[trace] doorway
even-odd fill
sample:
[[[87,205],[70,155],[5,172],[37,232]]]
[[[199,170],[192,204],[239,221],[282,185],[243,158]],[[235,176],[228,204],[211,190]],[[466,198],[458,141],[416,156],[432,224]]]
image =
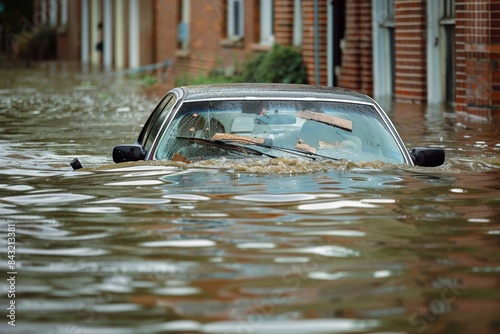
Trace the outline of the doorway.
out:
[[[427,1],[427,12],[429,25],[428,29],[427,44],[427,87],[428,94],[427,99],[429,104],[445,104],[452,107],[455,103],[456,76],[455,78],[455,0],[440,0],[438,1]]]
[[[338,85],[339,76],[342,63],[342,45],[345,34],[345,16],[346,18],[345,0],[332,0],[328,9],[329,11],[330,22],[329,29],[329,49],[328,66],[329,70],[328,83],[330,86],[334,86]]]

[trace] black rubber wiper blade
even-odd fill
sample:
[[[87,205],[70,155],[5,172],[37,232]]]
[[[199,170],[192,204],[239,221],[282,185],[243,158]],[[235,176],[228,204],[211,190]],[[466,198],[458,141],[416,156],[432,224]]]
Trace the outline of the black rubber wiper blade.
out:
[[[316,158],[321,158],[325,159],[334,160],[336,161],[340,159],[311,152],[310,152],[297,149],[281,147],[272,145],[269,145],[257,143],[253,143],[249,145],[253,145],[268,148],[300,156],[312,159],[312,160],[316,160]]]
[[[317,158],[321,158],[338,161],[339,159],[332,157],[319,154],[298,149],[275,146],[272,144],[272,140],[268,138],[262,141],[264,142],[258,142],[250,138],[245,140],[246,139],[242,137],[238,137],[233,139],[218,140],[218,141],[231,142],[237,142],[246,145],[256,146],[275,150],[280,151],[302,157],[308,158],[314,160]]]
[[[272,158],[276,158],[276,156],[251,148],[244,146],[229,143],[225,141],[221,140],[215,140],[202,138],[190,137],[181,136],[177,136],[176,139],[182,139],[187,140],[191,142],[205,144],[213,146],[219,147],[230,150],[240,152],[246,155],[252,154],[257,155],[263,155]]]
[[[249,145],[261,147],[275,150],[280,151],[294,155],[307,158],[314,160],[318,158],[333,160],[337,161],[338,159],[333,157],[322,155],[315,153],[301,150],[292,148],[288,148],[276,146],[268,143],[272,140],[267,139],[262,143],[249,140],[245,142],[240,139],[236,141],[245,145]],[[219,140],[226,142],[232,141],[230,139],[228,140]]]

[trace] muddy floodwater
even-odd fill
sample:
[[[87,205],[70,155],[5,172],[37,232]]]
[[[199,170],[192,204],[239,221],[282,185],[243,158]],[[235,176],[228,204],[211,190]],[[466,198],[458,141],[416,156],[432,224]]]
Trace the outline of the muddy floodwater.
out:
[[[258,334],[373,333],[500,333],[500,119],[480,119],[437,108],[406,104],[384,105],[408,147],[436,145],[445,149],[447,157],[443,167],[433,168],[340,162],[317,162],[299,159],[255,159],[206,161],[195,164],[156,162],[113,164],[111,154],[114,144],[133,143],[158,99],[145,93],[140,81],[84,69],[70,70],[66,64],[44,63],[28,68],[0,68],[0,154],[1,302],[0,333],[134,334],[175,333],[254,333]],[[74,172],[68,163],[77,156],[84,168]]]

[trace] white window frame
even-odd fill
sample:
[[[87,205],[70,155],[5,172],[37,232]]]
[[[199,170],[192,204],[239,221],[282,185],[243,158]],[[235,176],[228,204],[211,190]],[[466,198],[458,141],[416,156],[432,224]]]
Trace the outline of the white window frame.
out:
[[[393,89],[391,80],[387,80],[391,75],[390,37],[388,27],[393,19],[393,0],[387,0],[383,1],[377,0],[372,0],[372,8],[373,12],[372,17],[372,27],[373,59],[373,64],[374,96],[377,98],[381,98],[392,97],[392,93]]]
[[[49,12],[50,22],[49,22],[51,27],[56,27],[57,25],[58,7],[56,0],[50,0],[49,5]]]
[[[61,13],[61,19],[60,26],[66,27],[68,20],[68,0],[61,0],[60,5],[61,3],[61,9],[60,7]]]
[[[442,15],[440,8],[441,1],[431,1],[427,3],[427,83],[427,103],[431,105],[436,104],[442,104],[444,93],[444,86],[442,78],[442,68],[441,64],[442,54],[442,50],[439,43],[441,35],[439,21]]]
[[[104,28],[103,35],[104,44],[103,55],[103,64],[106,70],[111,69],[113,62],[113,34],[112,36],[113,19],[114,19],[112,14],[113,10],[112,5],[112,0],[104,0],[104,11],[103,15],[106,19],[103,24],[103,30]]]
[[[40,23],[41,25],[45,25],[47,22],[48,0],[40,0]]]
[[[178,26],[178,39],[181,44],[181,49],[186,50],[189,48],[190,34],[190,0],[182,0],[181,9],[181,20]]]
[[[302,45],[303,39],[303,23],[302,4],[302,0],[294,0],[294,12],[293,33],[293,45],[299,47]]]
[[[129,7],[129,21],[128,25],[129,31],[129,68],[136,68],[140,66],[140,11],[140,7],[139,0],[129,0],[128,9]]]
[[[427,2],[427,88],[427,103],[430,105],[438,105],[446,102],[446,52],[445,48],[446,42],[446,34],[443,26],[449,24],[455,24],[455,14],[453,6],[454,2],[449,0],[440,0],[438,1],[431,1]],[[444,10],[444,3],[446,2],[447,14]]]
[[[244,11],[243,9],[244,5],[244,0],[227,0],[227,33],[228,39],[233,40],[238,40],[244,37]]]
[[[89,22],[90,18],[89,11],[89,0],[82,0],[81,3],[81,58],[81,62],[85,64],[89,62],[90,58],[89,31]]]
[[[274,42],[274,26],[273,28],[274,22],[274,0],[260,0],[260,45],[272,45]]]

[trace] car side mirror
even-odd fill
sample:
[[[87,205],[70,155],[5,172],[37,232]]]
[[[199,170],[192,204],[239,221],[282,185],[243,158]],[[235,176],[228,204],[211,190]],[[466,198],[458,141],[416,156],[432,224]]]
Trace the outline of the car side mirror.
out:
[[[443,149],[439,148],[419,147],[420,148],[415,148],[411,150],[410,154],[413,160],[414,164],[418,166],[429,167],[435,167],[440,166],[444,163],[445,157],[445,153]]]
[[[114,147],[113,152],[113,159],[115,163],[144,160],[145,156],[146,156],[146,152],[142,146],[137,144],[131,145],[119,145]]]

